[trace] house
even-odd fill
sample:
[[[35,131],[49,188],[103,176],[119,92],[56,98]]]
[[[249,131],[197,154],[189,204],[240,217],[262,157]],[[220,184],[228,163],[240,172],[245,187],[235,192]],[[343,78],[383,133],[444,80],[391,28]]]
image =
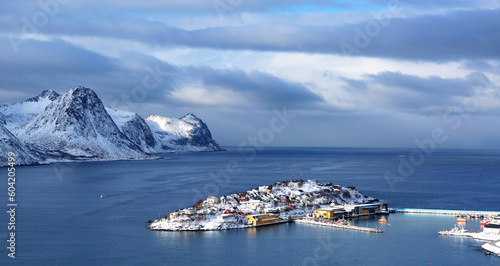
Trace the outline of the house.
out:
[[[344,209],[340,207],[336,207],[338,208],[328,208],[316,209],[314,212],[314,216],[317,218],[334,218],[337,213],[345,213]]]
[[[212,205],[220,203],[219,202],[219,198],[213,196],[209,196],[207,199],[207,203]]]
[[[198,214],[209,214],[209,210],[207,209],[201,209],[196,212]]]
[[[259,191],[263,192],[267,190],[268,190],[268,186],[259,186],[258,190],[259,188]]]
[[[232,218],[236,216],[236,215],[231,213],[229,214],[224,214],[217,216],[217,218],[215,219],[220,220],[226,220]]]
[[[492,223],[487,223],[484,227],[483,231],[484,233],[497,235],[500,234],[500,224]]]
[[[489,234],[493,234],[497,235],[500,234],[500,216],[497,216],[493,218],[492,222],[488,223],[484,226],[483,232]]]
[[[188,215],[192,215],[196,214],[196,210],[191,208],[187,208],[189,209],[185,209],[183,210],[184,214],[190,216]]]
[[[355,213],[362,216],[365,215],[371,215],[383,213],[387,212],[388,208],[388,204],[386,203],[379,202],[377,203],[367,204],[349,205],[345,205],[344,207],[347,212],[351,213]]]
[[[247,217],[248,225],[258,226],[263,225],[270,224],[274,223],[279,222],[279,215],[272,214],[266,213],[268,214],[260,214],[248,215]]]
[[[176,218],[181,215],[180,214],[180,213],[176,211],[175,211],[171,213],[170,212],[169,217],[171,219]]]

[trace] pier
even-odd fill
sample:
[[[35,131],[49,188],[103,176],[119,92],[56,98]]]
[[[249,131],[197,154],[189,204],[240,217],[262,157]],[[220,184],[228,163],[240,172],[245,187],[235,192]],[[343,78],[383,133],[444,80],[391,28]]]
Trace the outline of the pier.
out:
[[[473,215],[477,217],[482,216],[486,217],[489,216],[493,216],[500,215],[500,212],[490,211],[481,211],[459,210],[449,210],[427,209],[421,209],[399,208],[389,208],[389,211],[393,213],[398,213],[421,214],[443,215],[462,216]]]
[[[372,233],[383,233],[383,230],[376,228],[363,227],[351,225],[348,225],[336,223],[332,221],[322,221],[316,220],[309,218],[299,218],[301,219],[296,219],[295,222],[298,223],[314,225],[330,227],[349,230],[360,231]]]

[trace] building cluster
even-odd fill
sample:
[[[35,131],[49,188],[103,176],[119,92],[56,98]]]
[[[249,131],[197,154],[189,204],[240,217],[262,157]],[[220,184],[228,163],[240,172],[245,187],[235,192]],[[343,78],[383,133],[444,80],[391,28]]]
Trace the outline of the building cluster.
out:
[[[337,217],[341,214],[350,214],[356,212],[360,215],[376,213],[385,208],[377,200],[363,195],[353,187],[345,187],[327,182],[320,183],[314,180],[292,180],[275,183],[271,185],[259,187],[239,193],[219,197],[211,196],[198,202],[191,207],[178,210],[173,212],[156,222],[164,223],[163,228],[167,228],[168,223],[174,224],[183,221],[187,223],[199,223],[194,228],[204,228],[204,224],[212,226],[215,222],[219,225],[230,222],[233,229],[235,223],[245,226],[256,226],[276,223],[299,217],[303,217],[312,212],[318,217],[329,218]]]

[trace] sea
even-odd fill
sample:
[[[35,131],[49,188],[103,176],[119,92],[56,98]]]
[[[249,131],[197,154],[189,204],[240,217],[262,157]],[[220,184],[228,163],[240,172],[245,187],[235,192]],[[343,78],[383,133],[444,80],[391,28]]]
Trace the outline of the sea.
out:
[[[222,152],[163,154],[159,160],[66,163],[38,166],[16,167],[15,202],[15,258],[8,257],[9,231],[7,168],[1,168],[0,197],[3,210],[0,214],[0,251],[0,265],[444,265],[500,265],[500,258],[484,254],[480,247],[481,241],[466,238],[438,236],[437,231],[456,226],[456,217],[450,216],[411,214],[389,214],[387,224],[378,224],[378,218],[357,219],[354,224],[382,229],[385,233],[377,234],[293,223],[249,229],[200,232],[160,232],[147,230],[147,221],[162,217],[175,210],[193,205],[198,199],[241,192],[259,186],[292,179],[326,181],[345,186],[353,186],[364,194],[384,201],[394,208],[500,211],[500,150],[438,150],[428,154],[409,149],[321,148],[273,148],[240,150],[235,147]],[[480,230],[479,220],[470,220],[465,224],[466,229]]]

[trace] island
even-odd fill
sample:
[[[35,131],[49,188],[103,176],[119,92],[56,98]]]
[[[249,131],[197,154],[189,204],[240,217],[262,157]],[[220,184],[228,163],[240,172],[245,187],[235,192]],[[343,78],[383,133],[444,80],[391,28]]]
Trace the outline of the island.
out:
[[[154,231],[192,231],[221,230],[256,227],[309,219],[311,224],[326,225],[334,227],[343,226],[347,229],[359,230],[360,227],[355,227],[348,225],[345,219],[381,214],[388,214],[388,204],[381,202],[377,199],[363,195],[354,187],[350,186],[346,187],[328,182],[318,182],[314,180],[290,180],[275,183],[271,185],[262,186],[238,193],[220,197],[210,196],[197,202],[191,207],[177,210],[165,216],[152,221],[148,228]],[[376,230],[372,232],[382,232]]]

